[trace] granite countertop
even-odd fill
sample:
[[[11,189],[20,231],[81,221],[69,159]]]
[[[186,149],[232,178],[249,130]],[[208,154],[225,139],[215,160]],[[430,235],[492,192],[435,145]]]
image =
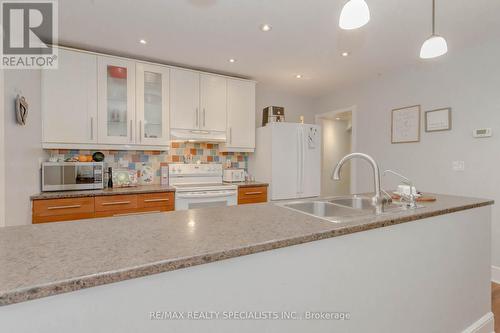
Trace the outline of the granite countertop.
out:
[[[117,195],[134,194],[155,193],[168,192],[172,192],[176,190],[173,187],[164,185],[144,185],[142,186],[117,188],[108,188],[97,190],[64,191],[44,192],[34,195],[29,198],[32,200],[56,199],[67,198],[89,197],[102,196]]]
[[[245,181],[243,182],[225,182],[223,183],[233,184],[238,186],[238,188],[249,187],[260,187],[264,186],[267,187],[270,185],[267,183],[255,181]]]
[[[423,208],[360,218],[333,223],[287,209],[271,203],[178,211],[137,216],[116,217],[66,222],[0,228],[0,305],[6,305],[124,280],[245,255],[397,224],[493,204],[490,200],[441,195],[436,195],[438,201],[431,203],[423,203]]]

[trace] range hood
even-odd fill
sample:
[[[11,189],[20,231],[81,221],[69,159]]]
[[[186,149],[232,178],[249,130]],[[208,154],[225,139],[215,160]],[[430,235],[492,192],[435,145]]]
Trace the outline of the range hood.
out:
[[[172,140],[188,141],[207,142],[226,142],[226,131],[218,131],[196,130],[175,129],[171,129],[170,134]]]

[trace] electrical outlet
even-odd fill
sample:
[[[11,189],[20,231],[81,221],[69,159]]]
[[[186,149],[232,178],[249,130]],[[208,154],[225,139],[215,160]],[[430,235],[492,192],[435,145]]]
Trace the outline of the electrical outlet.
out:
[[[464,171],[465,169],[465,162],[463,161],[453,161],[452,164],[452,170],[455,171]]]

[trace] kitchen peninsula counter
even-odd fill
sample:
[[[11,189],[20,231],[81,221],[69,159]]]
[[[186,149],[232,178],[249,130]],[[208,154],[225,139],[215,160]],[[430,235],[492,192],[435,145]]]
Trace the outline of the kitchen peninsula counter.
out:
[[[66,223],[9,227],[0,230],[0,306],[153,274],[294,245],[423,219],[493,204],[492,200],[476,199],[436,194],[437,202],[425,203],[423,208],[369,217],[362,217],[352,221],[334,223],[287,209],[271,203],[217,208],[210,208],[135,216],[114,217]]]

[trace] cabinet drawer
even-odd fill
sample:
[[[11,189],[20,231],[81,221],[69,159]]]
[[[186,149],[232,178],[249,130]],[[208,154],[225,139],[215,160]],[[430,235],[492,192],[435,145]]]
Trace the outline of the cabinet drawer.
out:
[[[245,204],[256,203],[267,202],[267,187],[263,186],[258,186],[260,187],[251,187],[239,188],[238,193],[238,204]]]
[[[155,193],[143,194],[139,195],[138,202],[138,208],[169,208],[169,210],[173,210],[174,206],[174,192],[168,192],[166,193]]]
[[[84,198],[67,198],[61,199],[39,200],[33,201],[33,223],[38,223],[68,220],[87,218],[93,217],[94,209],[94,198],[90,197],[86,197]]]
[[[118,211],[138,208],[138,200],[137,195],[115,195],[113,196],[99,196],[95,198],[95,211],[97,212]]]

